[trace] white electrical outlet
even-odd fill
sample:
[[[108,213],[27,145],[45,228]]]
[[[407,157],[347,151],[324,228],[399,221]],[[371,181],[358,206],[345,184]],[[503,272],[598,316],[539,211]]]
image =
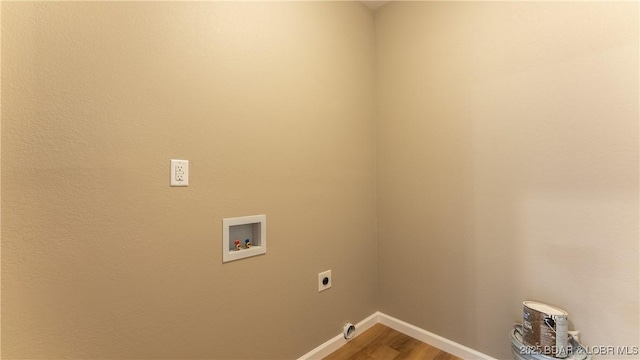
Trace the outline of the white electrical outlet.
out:
[[[327,270],[318,274],[318,291],[320,292],[329,289],[332,285],[331,270]]]
[[[170,186],[188,186],[189,182],[189,160],[179,160],[171,159],[170,180]]]

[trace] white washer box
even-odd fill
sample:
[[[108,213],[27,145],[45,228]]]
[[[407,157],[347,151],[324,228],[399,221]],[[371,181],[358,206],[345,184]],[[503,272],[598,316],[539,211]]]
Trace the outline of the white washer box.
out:
[[[229,218],[223,219],[223,239],[222,243],[223,263],[263,254],[265,254],[267,249],[266,232],[266,215],[254,215],[252,216]],[[237,239],[240,243],[241,249],[237,250],[235,243]],[[248,249],[245,245],[245,241],[248,239],[251,245]]]

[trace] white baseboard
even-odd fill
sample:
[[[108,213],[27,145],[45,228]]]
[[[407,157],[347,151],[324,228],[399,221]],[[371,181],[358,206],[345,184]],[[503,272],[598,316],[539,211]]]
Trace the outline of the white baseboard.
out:
[[[495,358],[479,352],[430,332],[380,312],[376,312],[357,324],[355,337],[364,332],[376,324],[380,323],[404,334],[414,338],[463,359],[472,359],[495,360]],[[321,359],[327,356],[348,342],[346,341],[341,333],[301,357],[297,360],[312,360]]]
[[[342,333],[340,334],[322,344],[298,359],[299,360],[311,360],[322,359],[338,349],[348,342]],[[378,312],[376,312],[355,325],[356,329],[356,333],[352,339],[372,327],[379,322],[378,319]]]
[[[404,334],[426,343],[460,358],[465,359],[473,359],[496,360],[495,358],[472,349],[418,327],[388,315],[378,312],[378,322]]]

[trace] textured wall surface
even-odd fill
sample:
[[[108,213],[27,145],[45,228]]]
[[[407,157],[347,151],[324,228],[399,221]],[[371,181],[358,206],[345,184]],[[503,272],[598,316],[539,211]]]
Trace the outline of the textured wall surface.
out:
[[[376,311],[375,170],[373,95],[373,14],[361,3],[107,2],[2,3],[2,358],[237,358],[296,358],[340,332],[345,321],[358,321]],[[269,251],[263,256],[221,264],[222,218],[266,213]],[[190,159],[190,187],[169,188],[169,162],[170,158]],[[317,272],[333,269],[333,288],[317,293]]]
[[[529,298],[557,305],[570,312],[570,326],[581,329],[588,345],[636,345],[639,337],[638,196],[639,40],[638,3],[572,2],[393,2],[377,10],[376,16],[358,2],[220,2],[6,3],[2,3],[1,261],[2,358],[226,358],[296,358],[338,333],[344,321],[358,321],[378,310],[499,358],[510,358],[507,331],[521,316],[520,302]],[[222,265],[221,246],[222,218],[266,213],[269,254]],[[170,158],[190,159],[190,187],[168,187]],[[317,294],[316,273],[333,269],[333,289]]]
[[[570,326],[581,329],[587,345],[638,345],[639,331],[638,163],[639,75],[639,13],[638,2],[400,2],[385,5],[376,12],[378,143],[378,197],[380,296],[381,311],[496,357],[511,358],[506,335],[514,322],[522,319],[521,302],[527,298],[561,306],[569,312]]]

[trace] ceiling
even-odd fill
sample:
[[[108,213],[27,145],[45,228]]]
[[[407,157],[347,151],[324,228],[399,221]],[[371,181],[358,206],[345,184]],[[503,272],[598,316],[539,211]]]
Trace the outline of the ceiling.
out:
[[[363,3],[373,10],[375,10],[380,7],[384,5],[390,1],[383,1],[373,0],[371,1],[362,1]]]

